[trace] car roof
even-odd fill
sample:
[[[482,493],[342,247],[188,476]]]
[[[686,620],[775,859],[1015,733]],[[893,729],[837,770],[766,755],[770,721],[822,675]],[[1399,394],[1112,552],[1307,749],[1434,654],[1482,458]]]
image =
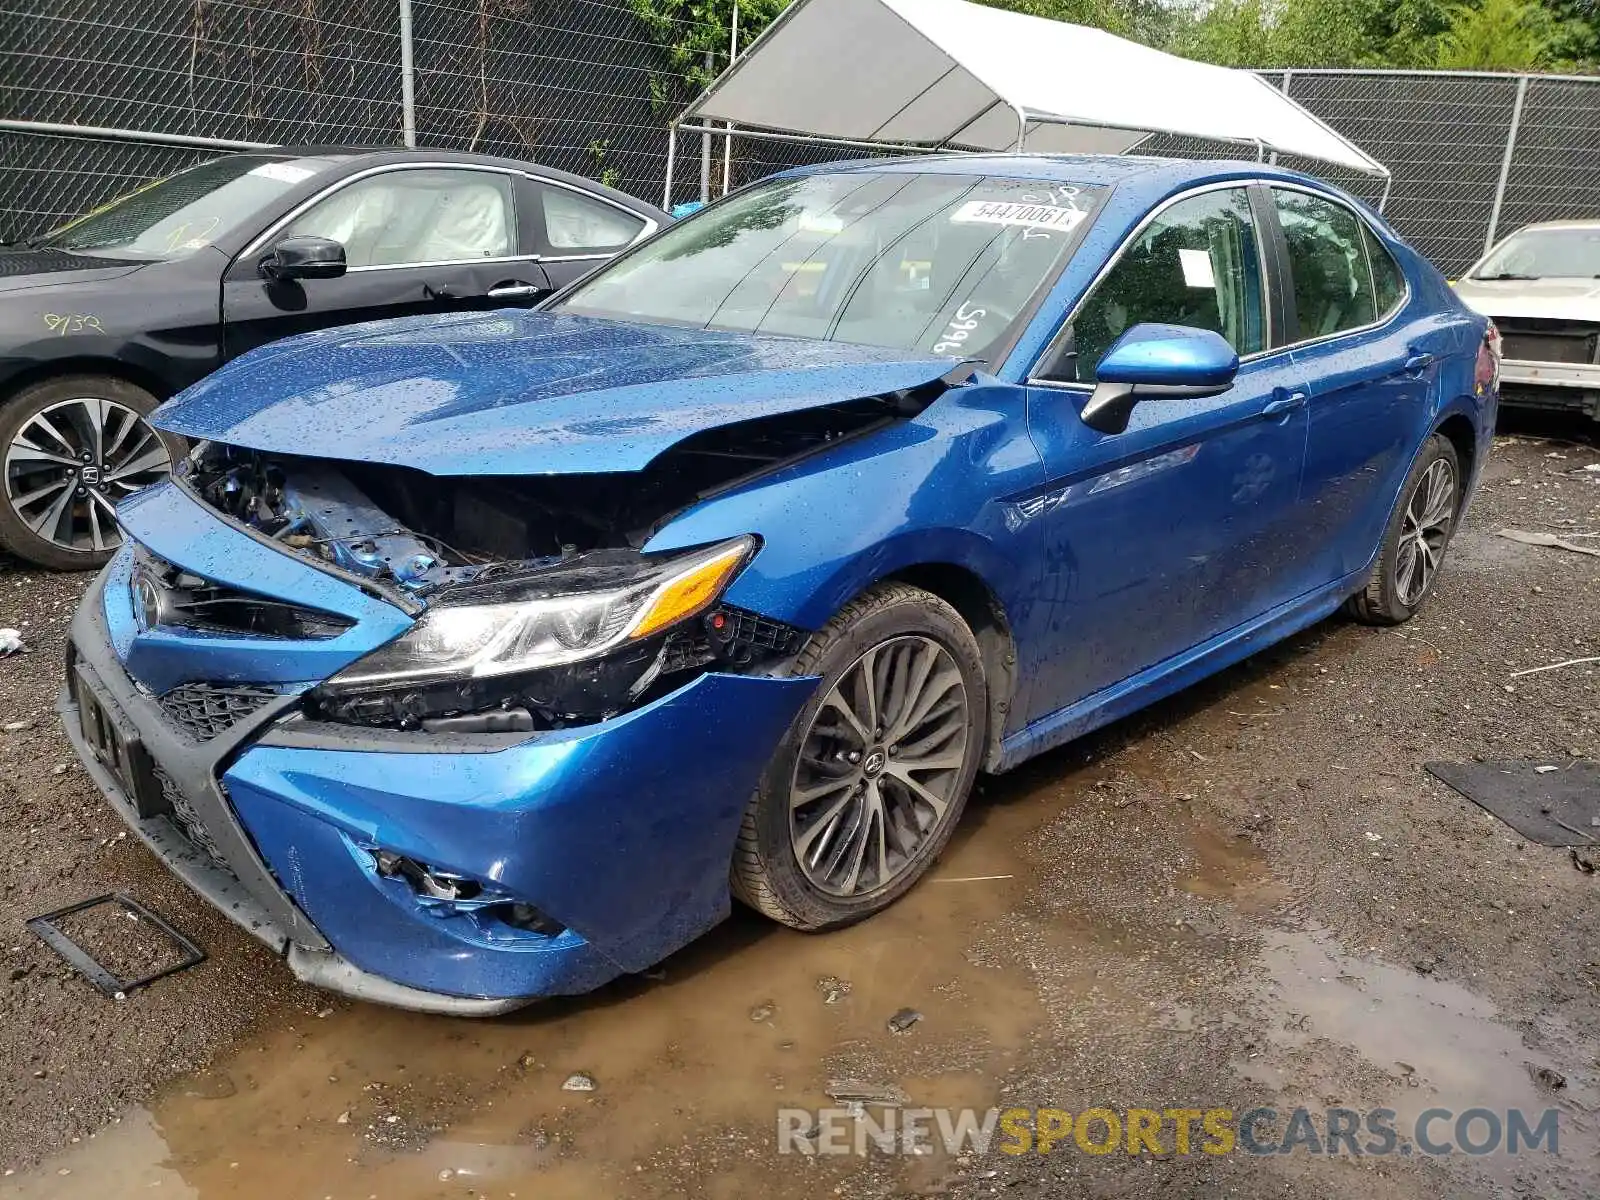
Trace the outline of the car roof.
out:
[[[1196,160],[1131,154],[1109,155],[940,153],[928,155],[850,160],[794,169],[782,174],[791,175],[857,170],[890,173],[906,172],[987,175],[1081,185],[1113,187],[1127,183],[1156,192],[1166,192],[1192,184],[1237,179],[1242,176],[1309,184],[1331,191],[1339,190],[1312,176],[1257,161],[1221,159]]]
[[[1600,217],[1585,219],[1571,219],[1532,223],[1519,228],[1516,233],[1541,230],[1600,230]]]
[[[275,161],[317,159],[331,165],[366,167],[401,164],[414,161],[501,167],[525,172],[562,182],[612,198],[640,212],[662,220],[667,215],[650,203],[590,179],[528,160],[521,160],[472,152],[425,147],[366,146],[338,144],[286,146],[240,152],[243,156]]]

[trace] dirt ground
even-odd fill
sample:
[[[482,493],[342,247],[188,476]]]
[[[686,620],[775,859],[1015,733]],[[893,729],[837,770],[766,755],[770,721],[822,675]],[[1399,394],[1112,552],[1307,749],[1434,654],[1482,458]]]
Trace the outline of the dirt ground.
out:
[[[930,878],[890,912],[851,930],[808,938],[741,914],[649,975],[487,1023],[425,1017],[356,1005],[311,991],[163,872],[102,804],[54,726],[64,626],[84,580],[12,569],[0,575],[0,626],[20,626],[31,652],[0,663],[0,1197],[882,1197],[1579,1197],[1600,1195],[1600,877],[1521,837],[1423,773],[1426,761],[1511,758],[1558,766],[1600,757],[1600,663],[1513,677],[1515,671],[1600,653],[1600,558],[1501,539],[1499,528],[1600,536],[1599,447],[1576,425],[1503,436],[1429,607],[1405,628],[1378,632],[1335,618],[1156,708],[982,785],[963,828]],[[899,1091],[910,1106],[1200,1109],[1393,1108],[1403,1134],[1426,1108],[1559,1111],[1560,1154],[1419,1156],[1082,1153],[1068,1141],[1048,1154],[779,1155],[776,1110],[827,1106],[841,1079]],[[118,1002],[101,997],[22,927],[27,916],[111,889],[126,890],[199,940],[209,960]],[[905,1033],[886,1026],[902,1007],[922,1015]],[[564,1090],[574,1072],[588,1075],[594,1091]]]

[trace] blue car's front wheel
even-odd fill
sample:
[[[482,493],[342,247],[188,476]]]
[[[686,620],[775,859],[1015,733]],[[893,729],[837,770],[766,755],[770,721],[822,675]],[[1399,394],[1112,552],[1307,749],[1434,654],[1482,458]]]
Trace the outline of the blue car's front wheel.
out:
[[[901,583],[876,587],[845,607],[789,664],[790,673],[820,675],[817,693],[797,717],[752,799],[742,826],[732,870],[734,890],[750,906],[792,927],[813,930],[849,923],[881,910],[911,887],[942,851],[959,819],[976,772],[984,738],[985,684],[979,647],[956,610],[931,593]]]

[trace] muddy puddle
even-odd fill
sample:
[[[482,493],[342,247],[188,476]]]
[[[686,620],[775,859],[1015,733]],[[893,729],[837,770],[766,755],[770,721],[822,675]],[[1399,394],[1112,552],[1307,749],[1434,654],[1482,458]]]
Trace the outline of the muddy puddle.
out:
[[[1219,1012],[1259,1031],[1248,1055],[1214,1067],[1272,1103],[1388,1105],[1411,1119],[1430,1105],[1544,1108],[1549,1102],[1525,1064],[1557,1067],[1570,1078],[1562,1099],[1575,1135],[1597,1101],[1593,1079],[1557,1059],[1524,1051],[1522,1033],[1465,988],[1345,954],[1326,933],[1259,930],[1239,940],[1242,977],[1259,981],[1246,1004],[1219,982],[1210,1013],[1117,989],[1122,941],[1050,900],[1062,887],[1049,870],[1060,838],[1085,825],[1151,840],[1127,861],[1103,857],[1109,885],[1154,889],[1216,910],[1237,931],[1277,919],[1287,891],[1250,840],[1194,817],[1192,804],[1147,779],[1105,790],[1104,772],[1057,762],[988,787],[932,876],[892,910],[861,926],[820,937],[780,929],[737,909],[731,921],[652,971],[579,999],[544,1003],[491,1022],[453,1020],[330,1001],[322,1016],[276,1027],[35,1171],[0,1181],[0,1199],[119,1200],[123,1197],[434,1200],[469,1198],[829,1197],[862,1166],[861,1160],[776,1154],[777,1109],[829,1107],[830,1080],[896,1087],[917,1107],[985,1108],[1019,1101],[1003,1089],[1008,1076],[1045,1056],[1072,1054],[1048,1041],[1051,1009],[1142,1011],[1141,1053],[1153,1064]],[[933,1194],[990,1166],[933,1156],[882,1164],[878,1181],[907,1195]],[[907,1007],[921,1016],[906,1032],[891,1032],[889,1018]],[[1029,947],[1022,959],[983,951],[997,940]],[[593,1091],[565,1090],[574,1074],[593,1081]],[[1155,863],[1171,874],[1149,883]]]
[[[987,925],[1005,918],[1028,886],[1028,867],[1015,848],[1061,807],[1019,802],[979,807],[932,875],[907,901],[865,925],[816,938],[781,929],[743,912],[651,973],[584,998],[545,1003],[491,1022],[455,1020],[331,1002],[326,1016],[274,1030],[35,1172],[0,1182],[0,1197],[393,1197],[810,1196],[849,1165],[774,1154],[776,1109],[827,1107],[830,1079],[896,1085],[917,1105],[986,1108],[1040,1016],[1038,997],[1021,971],[970,962],[966,950]],[[905,1033],[891,1032],[887,1020],[906,1007],[922,1015]],[[563,1090],[575,1073],[593,1080],[593,1092]],[[1071,935],[1062,935],[1055,952],[1071,952]]]

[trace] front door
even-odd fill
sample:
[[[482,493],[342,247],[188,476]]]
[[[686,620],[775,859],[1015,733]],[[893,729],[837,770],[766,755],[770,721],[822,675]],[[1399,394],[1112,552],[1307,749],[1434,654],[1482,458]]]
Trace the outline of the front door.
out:
[[[392,169],[352,180],[290,220],[263,245],[239,256],[223,279],[224,355],[230,358],[262,344],[297,333],[340,324],[429,313],[445,313],[527,304],[549,291],[548,279],[528,249],[517,212],[518,176],[493,170],[430,167]],[[275,281],[263,277],[259,265],[279,240],[292,236],[319,236],[337,241],[346,248],[347,273],[335,279]]]
[[[1049,616],[1026,709],[1034,721],[1182,653],[1294,597],[1306,588],[1295,507],[1307,430],[1304,383],[1287,354],[1271,354],[1262,244],[1245,186],[1200,192],[1173,203],[1139,233],[1074,314],[1069,344],[1075,352],[1051,371],[1062,386],[1036,385],[1028,393],[1029,427],[1045,463],[1048,483],[1021,508],[1038,522],[1046,556],[1042,611]],[[1126,432],[1102,435],[1079,418],[1094,380],[1093,366],[1122,332],[1145,321],[1185,325],[1219,331],[1245,357],[1232,390],[1210,399],[1146,400],[1136,407]]]

